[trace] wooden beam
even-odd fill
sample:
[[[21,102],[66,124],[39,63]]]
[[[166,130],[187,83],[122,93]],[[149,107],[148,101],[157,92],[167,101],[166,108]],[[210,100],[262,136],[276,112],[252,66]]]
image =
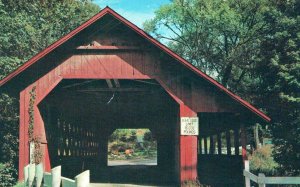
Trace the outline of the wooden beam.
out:
[[[246,132],[244,124],[242,124],[241,127],[241,137],[242,151],[242,155],[243,161],[247,160],[247,150],[246,152],[247,139]]]
[[[214,147],[215,143],[213,137],[213,135],[211,135],[210,138],[210,149],[209,153],[212,154],[216,153],[215,152],[215,145]]]
[[[113,88],[113,85],[110,79],[106,79],[106,82],[109,88]]]
[[[218,153],[219,155],[222,154],[222,144],[221,137],[221,133],[218,133],[217,135],[218,149]]]
[[[207,137],[204,137],[204,150],[205,154],[208,154],[208,150],[207,141]]]
[[[64,88],[69,88],[83,85],[96,81],[98,80],[89,80],[87,81],[83,81],[85,82],[71,84],[63,87],[62,88],[66,89]]]
[[[119,88],[121,87],[117,88],[113,88],[113,87],[111,88],[101,88],[89,89],[75,90],[78,92],[149,92],[153,91],[153,89],[145,88]]]
[[[115,84],[117,88],[120,88],[120,84],[118,80],[119,79],[113,79]]]
[[[234,132],[234,139],[235,151],[235,155],[239,155],[239,129],[235,129]]]
[[[198,142],[199,142],[198,150],[198,154],[202,154],[202,137],[199,136]]]
[[[79,50],[143,50],[143,48],[135,46],[80,46],[75,49]]]

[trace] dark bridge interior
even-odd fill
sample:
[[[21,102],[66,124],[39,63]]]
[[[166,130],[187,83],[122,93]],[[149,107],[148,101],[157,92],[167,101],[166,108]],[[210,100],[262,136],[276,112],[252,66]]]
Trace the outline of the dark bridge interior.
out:
[[[62,165],[62,175],[68,177],[72,178],[81,172],[88,169],[91,171],[91,182],[98,182],[127,183],[141,183],[141,178],[143,183],[152,184],[178,184],[179,176],[179,141],[178,106],[159,84],[153,80],[103,80],[74,79],[70,80],[63,80],[46,98],[39,106],[45,125],[50,157],[51,166],[54,167],[58,165]],[[108,138],[114,130],[120,128],[148,128],[156,136],[157,142],[157,166],[125,166],[109,167],[107,164],[107,144]]]

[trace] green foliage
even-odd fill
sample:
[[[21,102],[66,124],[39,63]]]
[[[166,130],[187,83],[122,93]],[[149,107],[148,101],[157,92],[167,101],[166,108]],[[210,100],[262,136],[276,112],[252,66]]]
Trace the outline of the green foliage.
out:
[[[24,182],[19,182],[15,185],[13,186],[15,187],[24,187]]]
[[[31,0],[21,0],[17,1],[11,0],[0,0],[0,80],[24,63],[28,59],[67,33],[74,29],[99,11],[99,7],[86,0],[45,0],[41,1]],[[5,163],[7,167],[3,172],[10,173],[10,177],[1,177],[1,183],[4,184],[6,179],[9,184],[11,182],[10,178],[12,176],[16,182],[18,157],[18,135],[19,131],[18,124],[18,104],[15,99],[1,93],[0,98],[0,162]],[[13,186],[12,185],[3,185],[5,186]]]
[[[16,165],[15,160],[16,160],[18,155],[17,155],[16,151],[18,148],[18,118],[17,101],[14,99],[4,94],[1,94],[0,99],[0,153],[0,162],[11,163],[15,163]]]
[[[31,156],[32,157],[35,159],[30,162],[37,164],[41,163],[43,155],[43,153],[41,149],[41,146],[40,137],[34,135],[34,105],[36,97],[36,85],[35,87],[34,85],[29,94],[30,94],[29,107],[28,112],[29,116],[28,133],[29,141],[30,143],[34,143],[34,151]]]
[[[267,145],[260,148],[253,152],[253,154],[249,157],[250,163],[250,171],[258,175],[258,173],[264,173],[264,174],[269,176],[276,175],[276,170],[278,166],[278,165],[274,160],[272,154],[272,147],[271,145]]]
[[[29,117],[28,134],[29,140],[30,142],[33,141],[34,137],[34,104],[36,96],[36,95],[35,91],[36,87],[35,85],[30,92],[29,94],[30,94],[29,108],[28,111]]]
[[[110,135],[109,141],[115,141],[119,140],[123,142],[132,142],[136,140],[136,130],[134,129],[119,129],[115,130],[111,136]]]
[[[145,29],[158,39],[163,41],[176,52],[184,57],[194,65],[243,97],[261,106],[265,106],[264,110],[269,114],[273,121],[270,130],[274,145],[273,153],[275,161],[279,163],[282,174],[300,175],[300,169],[300,74],[300,1],[294,0],[284,0],[280,1],[270,0],[260,0],[256,1],[244,0],[214,0],[210,1],[200,0],[174,0],[158,9],[155,14],[155,18],[144,24]],[[260,132],[269,137],[268,132]]]
[[[155,139],[154,139],[150,130],[148,129],[116,129],[109,138],[108,147],[108,155],[109,159],[119,159],[117,160],[127,159],[132,158],[130,159],[152,158],[156,156],[157,154],[157,143]],[[138,137],[142,137],[143,139],[142,145],[138,140]],[[126,154],[126,150],[130,150],[130,155]]]
[[[35,0],[26,1],[0,0],[0,34],[1,32],[0,41],[0,74],[2,78],[15,69],[35,54],[37,53],[54,42],[60,37],[66,34],[99,11],[99,7],[87,1],[67,0],[55,0],[33,1]]]
[[[1,164],[0,162],[0,186],[6,187],[7,186],[13,186],[16,182],[16,174],[17,172],[15,168],[9,164]]]
[[[19,132],[18,123],[18,118],[17,101],[2,93],[0,96],[0,162],[4,163],[0,165],[0,186],[12,186],[16,182],[18,161],[18,136]]]
[[[193,181],[195,180],[187,180],[189,181],[185,181],[181,183],[181,186],[184,187],[211,187],[207,185],[205,185],[199,184],[201,183],[197,180]]]
[[[261,96],[259,102],[263,102],[274,124],[270,125],[271,133],[273,137],[274,149],[274,158],[279,164],[282,174],[287,174],[300,175],[300,169],[300,96],[300,1],[274,1],[274,8],[265,14],[264,18],[269,24],[268,35],[263,39],[258,60],[257,71],[259,73],[261,81],[258,90]]]
[[[224,85],[236,91],[242,91],[244,86],[250,86],[249,79],[252,81],[252,71],[254,67],[254,62],[253,55],[257,53],[258,48],[266,23],[262,20],[262,15],[268,8],[267,3],[263,0],[256,1],[244,0],[230,0],[226,1],[220,0],[213,0],[209,1],[203,0],[175,0],[168,4],[163,6],[157,11],[154,19],[147,21],[144,25],[145,29],[159,39],[168,42],[168,46],[204,72],[214,77]]]
[[[146,131],[144,135],[144,139],[143,137],[144,141],[153,141],[154,139],[153,135],[152,135],[151,131]]]

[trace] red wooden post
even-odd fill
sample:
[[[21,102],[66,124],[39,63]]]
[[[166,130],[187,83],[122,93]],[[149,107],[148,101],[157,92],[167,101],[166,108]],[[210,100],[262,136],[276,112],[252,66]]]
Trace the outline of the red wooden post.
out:
[[[51,170],[51,165],[49,152],[48,148],[48,144],[44,144],[44,160],[43,158],[44,164],[44,168],[46,172],[50,172]]]
[[[51,170],[50,158],[48,150],[48,142],[47,142],[45,129],[44,122],[40,113],[39,109],[35,103],[34,110],[34,117],[35,121],[34,128],[34,134],[38,137],[40,138],[41,143],[42,157],[43,155],[42,162],[44,166],[45,171],[50,172]]]
[[[242,155],[243,161],[247,160],[247,152],[246,148],[247,142],[247,138],[244,124],[242,124],[241,127],[241,137],[242,151]]]
[[[25,118],[25,98],[26,92],[24,91],[23,90],[20,94],[20,102],[19,100],[20,108],[20,114],[19,121],[20,119],[19,134],[19,176],[18,174],[19,180],[23,180],[24,178],[23,168],[24,168],[27,162],[25,161],[29,158],[26,158],[27,154],[29,154],[28,151],[28,145],[25,139],[27,134],[25,133],[27,128],[26,129]],[[26,151],[27,149],[27,153]]]
[[[181,135],[180,138],[180,170],[181,170],[180,174],[180,178],[181,182],[188,180],[196,180],[197,176],[197,136],[187,136]],[[180,117],[196,117],[197,113],[195,112],[187,106],[183,104],[180,104]]]

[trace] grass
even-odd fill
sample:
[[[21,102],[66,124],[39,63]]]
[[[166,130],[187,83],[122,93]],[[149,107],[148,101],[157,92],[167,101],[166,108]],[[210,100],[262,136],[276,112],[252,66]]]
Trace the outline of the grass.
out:
[[[13,186],[16,187],[24,187],[24,182],[22,181],[23,182],[19,182],[15,185]]]

